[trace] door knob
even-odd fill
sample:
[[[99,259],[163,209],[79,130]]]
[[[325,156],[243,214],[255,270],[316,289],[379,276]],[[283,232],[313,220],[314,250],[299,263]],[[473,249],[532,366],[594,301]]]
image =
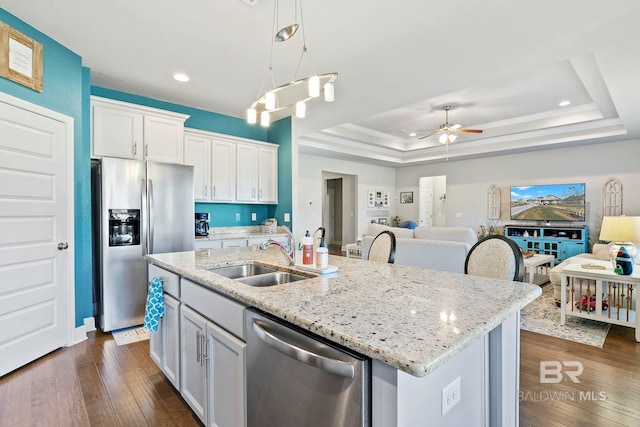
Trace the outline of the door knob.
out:
[[[58,250],[64,250],[68,249],[68,244],[67,242],[63,243],[62,242],[57,245]]]

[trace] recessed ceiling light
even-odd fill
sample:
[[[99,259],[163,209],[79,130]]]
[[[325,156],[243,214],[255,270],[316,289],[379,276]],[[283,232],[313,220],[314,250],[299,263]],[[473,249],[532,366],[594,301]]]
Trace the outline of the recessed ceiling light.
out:
[[[408,134],[410,135],[408,136],[413,137],[417,135],[415,132],[412,132]]]
[[[571,101],[565,100],[563,101],[562,101],[558,104],[560,107],[564,107],[570,105],[571,103]]]
[[[173,75],[173,77],[176,81],[183,82],[187,82],[190,80],[188,76],[184,74],[180,73],[177,73]]]

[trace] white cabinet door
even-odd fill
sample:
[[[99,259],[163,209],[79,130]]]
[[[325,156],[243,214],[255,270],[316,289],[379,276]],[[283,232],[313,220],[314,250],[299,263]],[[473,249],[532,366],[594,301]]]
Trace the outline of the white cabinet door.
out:
[[[265,203],[277,203],[278,199],[278,181],[277,177],[278,171],[278,154],[277,149],[266,147],[259,147],[259,188],[258,201]]]
[[[245,426],[246,403],[245,384],[245,353],[246,343],[241,341],[212,322],[207,322],[207,357],[209,390],[208,401],[208,426]]]
[[[206,424],[207,417],[206,406],[207,399],[206,382],[206,370],[203,355],[203,345],[206,334],[206,320],[200,315],[182,303],[180,311],[181,346],[181,385],[180,390],[183,398],[202,422]]]
[[[258,186],[258,170],[259,166],[258,157],[258,147],[250,144],[237,144],[237,180],[236,201],[253,202],[258,200],[257,194]]]
[[[206,201],[210,199],[211,166],[210,162],[211,154],[211,140],[197,135],[185,134],[184,141],[184,164],[190,165],[194,166],[194,199],[199,200]]]
[[[212,140],[211,153],[212,153],[211,162],[211,178],[212,188],[211,199],[217,201],[232,201],[235,199],[236,183],[235,170],[236,172],[236,144],[232,142]]]
[[[95,105],[92,108],[93,118],[92,116],[93,154],[96,157],[112,157],[134,159],[143,159],[143,115],[129,110]]]
[[[162,330],[163,356],[161,369],[165,375],[176,389],[180,389],[180,319],[179,315],[180,307],[180,302],[166,293],[164,293],[165,316],[162,320],[161,326]]]
[[[152,161],[183,164],[183,146],[184,120],[165,117],[158,117],[150,115],[144,115],[144,129],[145,159]]]
[[[150,332],[150,338],[149,342],[150,350],[150,357],[162,371],[163,364],[163,358],[164,354],[163,347],[163,341],[162,337],[163,331],[163,318],[159,318],[159,323],[158,330],[154,332]]]

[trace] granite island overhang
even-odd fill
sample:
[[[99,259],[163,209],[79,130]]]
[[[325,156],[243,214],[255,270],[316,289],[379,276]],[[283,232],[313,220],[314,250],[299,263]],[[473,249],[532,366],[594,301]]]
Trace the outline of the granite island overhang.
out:
[[[480,337],[486,334],[540,295],[540,287],[535,285],[360,260],[335,256],[330,256],[330,265],[338,267],[338,273],[329,277],[319,276],[303,281],[269,287],[252,287],[221,276],[205,268],[225,266],[252,261],[288,269],[285,258],[276,250],[261,251],[255,248],[232,248],[227,250],[186,252],[150,255],[146,258],[151,262],[216,291],[264,311],[355,351],[418,377],[424,376]]]
[[[505,390],[481,411],[488,417],[495,412],[507,413],[498,417],[513,422],[514,411],[517,418],[517,393],[519,358],[519,311],[542,293],[536,285],[366,261],[350,258],[331,256],[328,264],[338,267],[338,273],[270,287],[252,287],[213,273],[211,268],[252,262],[275,266],[282,270],[292,269],[283,255],[274,249],[264,251],[249,247],[148,255],[148,261],[221,294],[263,311],[373,359],[374,413],[376,376],[385,377],[384,369],[393,368],[398,394],[403,374],[422,379],[457,358],[475,343],[480,343],[475,352],[483,352],[482,363],[488,367],[478,388],[492,389],[498,381],[513,383],[511,390]],[[479,354],[463,356],[475,361]],[[400,413],[402,404],[398,403],[395,412]]]

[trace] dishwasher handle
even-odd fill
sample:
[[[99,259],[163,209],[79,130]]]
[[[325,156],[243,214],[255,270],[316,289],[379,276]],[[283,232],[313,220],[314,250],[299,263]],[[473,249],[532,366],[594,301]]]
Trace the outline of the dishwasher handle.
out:
[[[353,365],[345,362],[314,353],[287,342],[277,337],[264,329],[260,324],[263,321],[253,319],[253,329],[257,336],[266,344],[280,352],[294,359],[306,364],[320,369],[326,372],[353,379],[355,376],[355,370]]]

